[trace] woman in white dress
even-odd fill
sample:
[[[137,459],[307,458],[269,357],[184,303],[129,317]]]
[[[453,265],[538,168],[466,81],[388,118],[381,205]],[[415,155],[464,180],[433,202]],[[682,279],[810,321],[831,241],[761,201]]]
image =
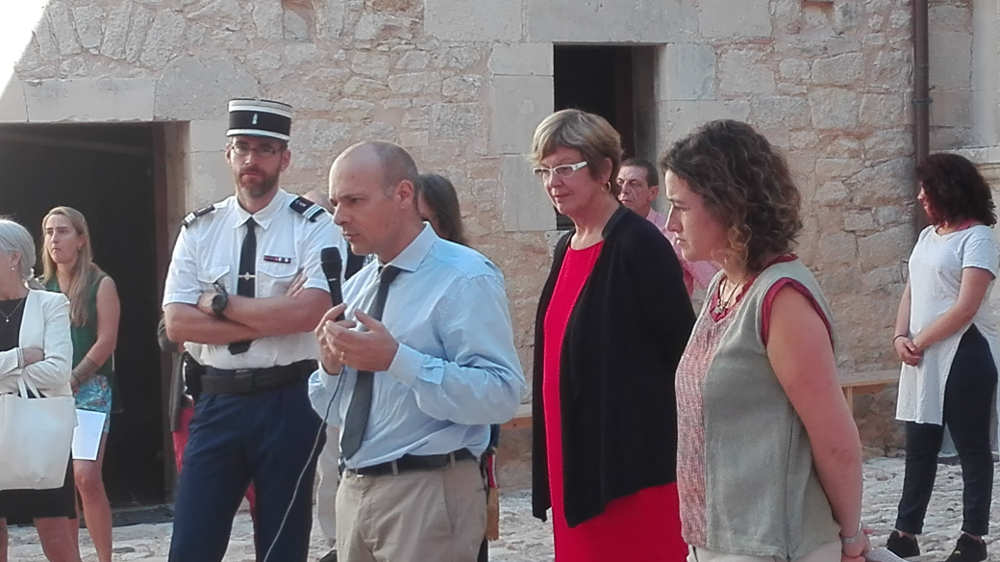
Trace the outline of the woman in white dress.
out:
[[[983,537],[988,531],[993,475],[989,432],[995,411],[994,391],[997,383],[997,324],[989,306],[984,306],[997,273],[1000,254],[991,226],[997,222],[989,187],[971,162],[955,154],[932,154],[916,169],[921,188],[918,197],[931,223],[920,234],[909,259],[909,280],[900,301],[892,344],[902,364],[896,418],[906,422],[906,468],[895,531],[890,535],[887,547],[902,558],[920,554],[916,536],[920,534],[935,478],[938,453],[946,426],[958,451],[963,473],[963,531],[948,562],[976,562],[987,558]]]

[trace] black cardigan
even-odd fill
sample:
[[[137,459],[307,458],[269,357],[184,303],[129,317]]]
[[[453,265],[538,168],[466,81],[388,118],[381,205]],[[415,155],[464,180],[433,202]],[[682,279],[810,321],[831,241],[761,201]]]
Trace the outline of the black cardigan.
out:
[[[669,242],[649,221],[621,206],[611,217],[603,229],[604,246],[570,316],[563,341],[560,362],[560,387],[563,446],[564,509],[570,527],[601,513],[609,502],[649,487],[676,481],[676,410],[673,376],[695,320],[682,275],[682,270]],[[540,299],[535,326],[533,384],[533,514],[544,521],[551,501],[547,470],[546,439],[542,390],[544,337],[544,319],[572,232],[558,240],[552,267]]]

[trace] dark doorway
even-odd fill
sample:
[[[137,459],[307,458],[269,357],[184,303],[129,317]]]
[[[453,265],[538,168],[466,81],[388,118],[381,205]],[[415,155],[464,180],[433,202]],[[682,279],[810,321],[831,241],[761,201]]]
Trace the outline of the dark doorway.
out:
[[[68,205],[81,211],[88,220],[96,262],[115,280],[123,307],[115,356],[117,389],[104,469],[105,482],[113,506],[120,507],[164,502],[163,443],[160,355],[154,334],[159,311],[156,267],[153,159],[154,124],[103,125],[0,125],[0,168],[5,173],[0,194],[0,212],[21,222],[35,235],[37,244],[41,246],[40,220],[53,205]]]
[[[643,155],[650,148],[653,139],[649,138],[646,111],[653,99],[653,47],[591,45],[555,45],[554,50],[554,106],[556,110],[575,108],[603,116],[620,133],[625,156]],[[572,224],[568,218],[557,214],[557,224],[560,229],[571,228]]]

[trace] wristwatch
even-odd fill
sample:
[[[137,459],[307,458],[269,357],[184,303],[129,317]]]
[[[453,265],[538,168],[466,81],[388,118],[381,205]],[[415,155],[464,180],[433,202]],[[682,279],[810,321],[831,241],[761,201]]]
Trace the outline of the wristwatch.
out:
[[[224,309],[228,306],[229,300],[228,293],[225,288],[220,282],[216,281],[213,285],[216,291],[216,292],[211,301],[211,307],[212,311],[217,317],[222,318],[224,315]]]

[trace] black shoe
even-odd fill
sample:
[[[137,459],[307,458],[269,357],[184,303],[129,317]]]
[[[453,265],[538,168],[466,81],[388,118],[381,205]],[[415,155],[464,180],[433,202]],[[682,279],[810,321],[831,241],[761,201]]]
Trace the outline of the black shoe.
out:
[[[973,537],[967,534],[963,533],[958,540],[955,548],[951,555],[947,558],[946,562],[979,562],[987,559],[986,546],[984,542]]]
[[[321,558],[320,558],[319,562],[337,562],[337,553],[336,548],[334,548]]]
[[[894,529],[890,535],[886,544],[886,548],[898,557],[905,558],[919,556],[920,550],[916,538],[912,536],[903,535]]]

